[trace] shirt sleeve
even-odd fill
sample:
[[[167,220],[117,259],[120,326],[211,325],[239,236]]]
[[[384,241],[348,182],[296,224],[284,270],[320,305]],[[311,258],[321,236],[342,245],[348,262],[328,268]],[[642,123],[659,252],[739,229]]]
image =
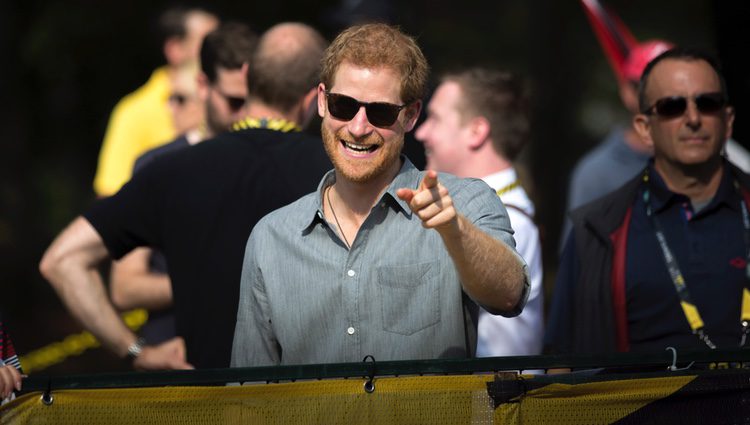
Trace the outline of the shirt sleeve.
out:
[[[0,317],[0,366],[6,365],[10,365],[16,368],[19,372],[23,373],[19,359],[9,334],[6,329],[2,321],[2,317]]]
[[[159,167],[147,167],[136,176],[113,196],[99,200],[88,209],[83,215],[92,225],[102,238],[112,258],[118,259],[137,247],[146,246],[161,248],[159,217],[160,205],[158,201],[163,199],[163,196],[155,196],[162,188],[157,174]]]
[[[262,270],[257,259],[257,232],[262,232],[262,220],[256,226],[248,240],[242,270],[237,318],[231,356],[231,367],[254,367],[280,364],[281,356],[278,342],[274,335],[270,308],[265,289]]]

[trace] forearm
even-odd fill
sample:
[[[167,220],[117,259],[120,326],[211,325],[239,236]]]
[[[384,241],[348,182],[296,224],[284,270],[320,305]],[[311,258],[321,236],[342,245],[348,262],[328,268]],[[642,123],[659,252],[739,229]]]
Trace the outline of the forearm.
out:
[[[105,346],[120,356],[126,356],[128,346],[136,340],[136,336],[127,328],[109,301],[103,282],[97,268],[98,263],[107,257],[107,252],[100,238],[87,221],[80,217],[62,233],[46,252],[40,264],[40,270],[56,291],[71,314]]]
[[[523,263],[510,247],[483,232],[462,215],[458,214],[455,226],[447,226],[439,232],[449,254],[453,260],[465,291],[470,297],[488,309],[503,312],[511,312],[516,308],[524,292],[524,288],[527,282]]]
[[[127,353],[127,347],[136,340],[136,335],[127,328],[109,301],[99,272],[95,269],[85,269],[63,262],[48,278],[71,314],[106,347],[119,356],[124,357]]]
[[[121,260],[113,263],[110,286],[111,301],[120,309],[142,308],[153,309],[161,309],[172,305],[172,293],[171,282],[167,274],[151,272],[148,264],[152,251],[147,248],[139,248],[129,254]]]
[[[124,310],[136,308],[144,308],[152,310],[158,310],[171,306],[172,300],[171,282],[168,275],[152,273],[148,273],[142,275],[129,277],[130,281],[127,285],[120,284],[120,288],[116,290],[112,289],[111,293],[113,302],[119,309]],[[115,281],[110,282],[112,286]]]

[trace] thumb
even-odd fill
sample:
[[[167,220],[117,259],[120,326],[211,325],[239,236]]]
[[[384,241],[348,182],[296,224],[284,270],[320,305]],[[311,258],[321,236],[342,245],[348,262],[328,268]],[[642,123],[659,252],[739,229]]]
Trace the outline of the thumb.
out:
[[[409,203],[415,195],[415,191],[412,190],[407,188],[401,188],[396,191],[396,195],[401,199],[406,202]]]
[[[423,179],[420,186],[421,189],[431,189],[437,186],[438,182],[437,176],[437,172],[433,170],[427,170]]]
[[[173,369],[178,370],[192,370],[196,368],[191,364],[185,361],[176,364],[173,368]]]

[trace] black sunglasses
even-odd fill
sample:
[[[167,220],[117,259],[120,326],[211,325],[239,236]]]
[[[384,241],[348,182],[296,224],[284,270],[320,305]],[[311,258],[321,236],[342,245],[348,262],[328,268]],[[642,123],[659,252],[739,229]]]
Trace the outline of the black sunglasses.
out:
[[[389,127],[395,123],[401,110],[408,105],[399,105],[383,102],[361,102],[351,97],[345,95],[333,93],[325,91],[328,110],[332,116],[339,120],[348,121],[354,118],[361,107],[365,108],[367,119],[373,126],[380,127]]]
[[[232,112],[236,112],[240,110],[245,104],[245,98],[231,96],[224,93],[216,88],[212,89],[226,100],[229,107]]]
[[[727,99],[720,93],[705,93],[699,94],[692,98],[688,98],[681,96],[672,96],[659,99],[649,108],[644,113],[650,115],[655,114],[663,118],[675,118],[683,115],[688,107],[688,100],[693,99],[697,110],[703,114],[714,114],[720,111],[726,105]]]
[[[187,101],[188,100],[188,96],[178,93],[173,93],[168,97],[168,101],[179,106],[183,106]]]

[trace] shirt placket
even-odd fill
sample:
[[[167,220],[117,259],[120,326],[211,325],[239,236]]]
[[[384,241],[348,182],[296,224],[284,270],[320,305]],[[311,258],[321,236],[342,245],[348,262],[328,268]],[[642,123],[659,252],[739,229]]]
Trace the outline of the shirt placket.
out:
[[[340,286],[342,290],[345,307],[345,320],[342,331],[344,336],[347,353],[346,358],[355,358],[360,351],[362,326],[359,313],[360,279],[363,274],[361,266],[360,254],[362,242],[358,236],[351,248],[347,252],[345,265]]]
[[[344,273],[342,289],[346,305],[346,335],[349,358],[359,358],[364,356],[362,345],[368,334],[371,338],[377,331],[374,327],[371,303],[380,302],[374,299],[368,300],[362,298],[367,291],[362,285],[374,284],[368,277],[372,272],[372,268],[364,268],[374,262],[373,258],[367,256],[378,255],[367,250],[373,224],[384,221],[387,210],[386,203],[381,201],[374,207],[360,228],[349,250]],[[361,309],[366,309],[370,314],[362,315]],[[370,321],[365,320],[364,317],[369,317]]]

